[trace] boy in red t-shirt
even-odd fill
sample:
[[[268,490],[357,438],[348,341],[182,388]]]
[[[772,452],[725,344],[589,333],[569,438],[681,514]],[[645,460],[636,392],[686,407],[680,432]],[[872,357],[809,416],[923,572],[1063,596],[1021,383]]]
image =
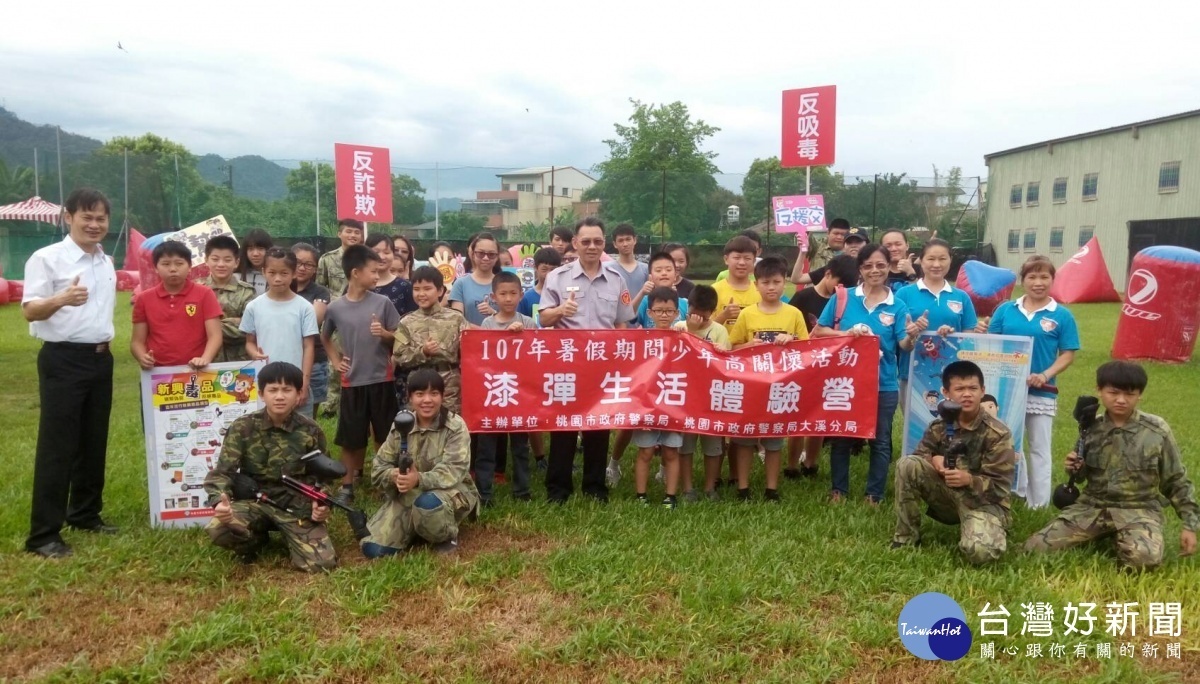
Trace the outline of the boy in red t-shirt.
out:
[[[135,300],[132,317],[133,323],[131,352],[141,367],[148,370],[157,366],[174,366],[189,365],[196,370],[209,365],[221,349],[223,342],[221,318],[222,310],[212,289],[189,280],[192,256],[187,246],[179,241],[165,240],[153,249],[152,256],[161,283],[152,290],[141,293]]]

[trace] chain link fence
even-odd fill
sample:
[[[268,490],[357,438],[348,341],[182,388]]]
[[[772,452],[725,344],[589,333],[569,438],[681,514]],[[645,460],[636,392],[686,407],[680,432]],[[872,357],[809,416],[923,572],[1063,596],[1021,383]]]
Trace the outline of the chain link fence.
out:
[[[807,180],[803,169],[753,169],[747,173],[698,174],[667,171],[642,171],[593,176],[590,166],[484,167],[430,163],[399,163],[392,165],[394,218],[391,225],[370,224],[370,230],[405,235],[414,240],[421,259],[436,240],[448,240],[461,252],[470,236],[487,229],[505,244],[544,243],[555,225],[571,226],[581,218],[597,214],[610,226],[628,222],[639,231],[641,254],[672,241],[690,246],[693,276],[710,277],[723,268],[721,247],[736,232],[751,228],[761,235],[765,251],[795,259],[795,235],[776,232],[769,201],[776,196],[816,194],[824,196],[827,221],[840,216],[877,234],[891,228],[906,230],[916,245],[935,233],[964,249],[977,250],[982,236],[983,208],[980,179],[952,174],[916,178],[902,173],[843,175],[818,167]],[[57,166],[22,172],[21,167],[9,168],[0,191],[0,204],[23,200],[36,193],[55,203],[76,187],[89,186],[102,190],[112,200],[111,234],[104,247],[120,264],[124,262],[125,230],[132,227],[147,235],[179,229],[222,214],[237,234],[263,227],[283,245],[303,240],[326,250],[336,247],[337,208],[333,167],[327,161],[243,159],[230,161],[173,154],[138,154],[102,151],[64,160],[60,176]],[[20,279],[26,259],[35,250],[62,238],[61,226],[0,219],[0,263],[6,278]]]

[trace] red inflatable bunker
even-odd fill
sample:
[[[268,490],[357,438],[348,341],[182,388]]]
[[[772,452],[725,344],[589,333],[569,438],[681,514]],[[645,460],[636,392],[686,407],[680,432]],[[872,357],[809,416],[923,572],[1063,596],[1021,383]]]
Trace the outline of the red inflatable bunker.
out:
[[[1094,237],[1057,270],[1050,293],[1055,300],[1065,304],[1080,303],[1113,302],[1121,301],[1110,276],[1100,248],[1098,238]]]
[[[17,303],[19,304],[22,300],[23,296],[23,281],[8,281],[9,285],[9,294],[10,302]]]
[[[1196,343],[1197,330],[1200,325],[1200,252],[1176,246],[1153,246],[1140,251],[1131,263],[1129,280],[1113,346],[1112,356],[1117,359],[1148,359],[1182,363],[1190,360]]]
[[[9,304],[11,295],[9,281],[8,281],[0,277],[0,305]]]
[[[141,281],[140,272],[136,271],[122,270],[116,271],[117,279],[117,290],[122,292],[129,291],[134,291],[138,286]]]

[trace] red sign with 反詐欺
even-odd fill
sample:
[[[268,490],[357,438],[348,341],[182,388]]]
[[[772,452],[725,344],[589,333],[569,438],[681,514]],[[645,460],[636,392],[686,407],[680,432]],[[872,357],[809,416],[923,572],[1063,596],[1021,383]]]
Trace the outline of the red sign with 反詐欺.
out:
[[[780,159],[782,167],[828,166],[835,162],[836,86],[817,87],[782,91],[782,146]]]
[[[471,432],[652,429],[738,437],[819,435],[873,438],[878,397],[879,349],[878,338],[842,336],[780,345],[767,344],[725,352],[690,334],[668,330],[541,330],[518,332],[467,330],[461,339],[462,384],[463,415]]]
[[[335,171],[337,214],[339,219],[351,218],[366,222],[391,224],[393,217],[390,164],[389,152],[387,148],[372,147],[335,143]]]

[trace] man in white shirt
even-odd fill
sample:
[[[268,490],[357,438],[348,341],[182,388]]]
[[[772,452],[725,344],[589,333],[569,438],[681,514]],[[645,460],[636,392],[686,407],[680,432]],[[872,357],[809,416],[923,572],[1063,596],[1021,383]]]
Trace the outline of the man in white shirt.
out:
[[[111,210],[110,200],[97,190],[84,188],[73,191],[64,206],[69,237],[35,252],[26,263],[22,309],[33,336],[44,341],[37,360],[40,396],[40,420],[34,474],[30,536],[26,540],[26,551],[47,558],[62,558],[72,554],[60,534],[64,523],[77,530],[100,533],[117,532],[100,518],[113,384],[113,358],[109,347],[114,335],[113,321],[117,281],[112,260],[102,252],[101,241],[108,233]]]

